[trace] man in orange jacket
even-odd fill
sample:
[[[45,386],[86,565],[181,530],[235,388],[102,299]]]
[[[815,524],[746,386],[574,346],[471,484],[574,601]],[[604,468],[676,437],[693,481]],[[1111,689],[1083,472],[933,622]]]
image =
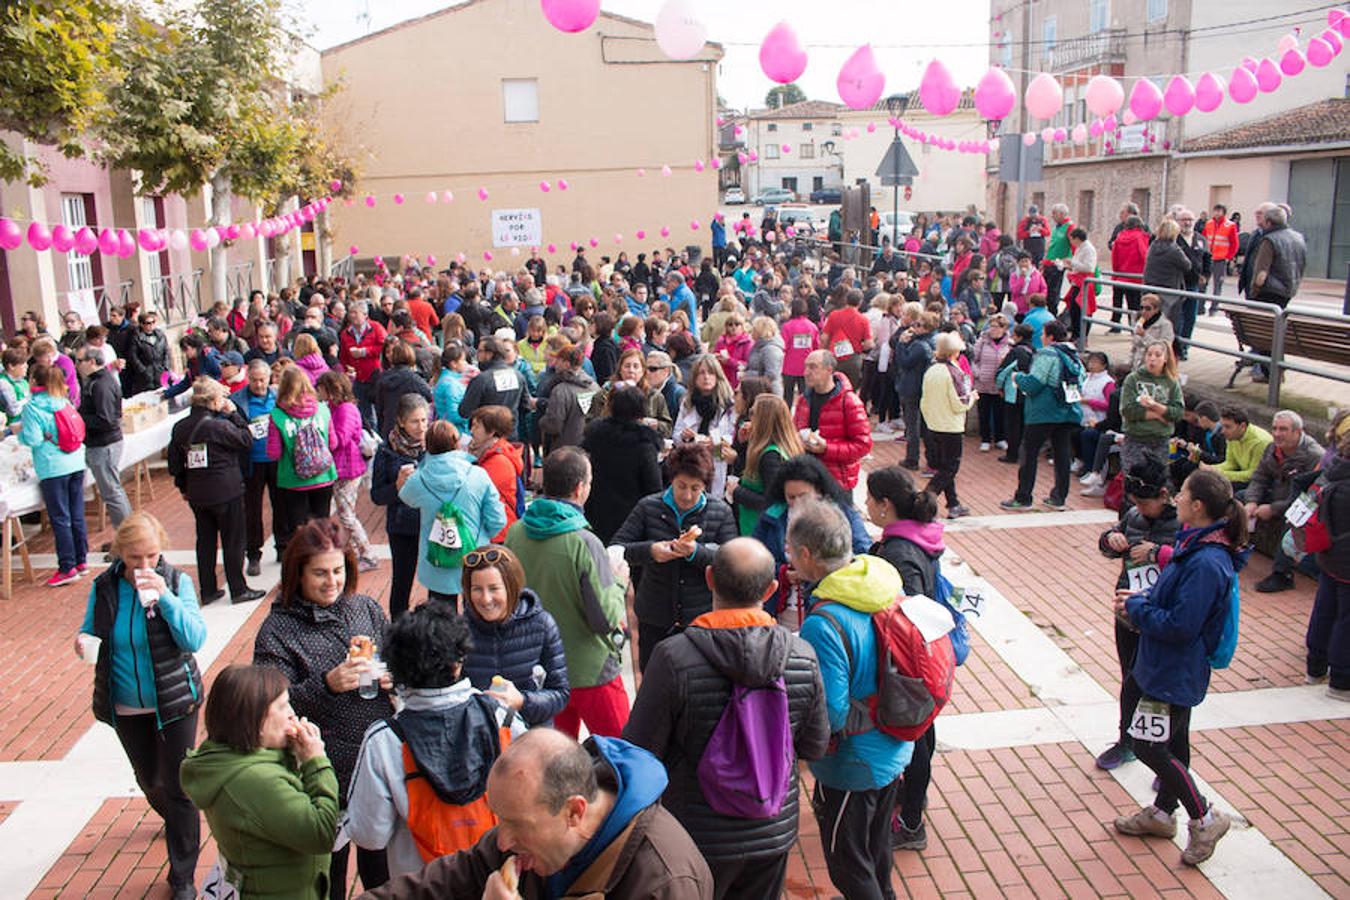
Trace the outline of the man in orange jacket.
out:
[[[1215,204],[1212,211],[1212,217],[1204,226],[1203,235],[1210,248],[1212,260],[1212,294],[1216,297],[1221,295],[1224,281],[1230,263],[1237,255],[1239,244],[1239,235],[1236,225],[1227,218],[1227,207],[1222,204]],[[1218,301],[1210,301],[1209,315],[1215,315],[1218,310]]]

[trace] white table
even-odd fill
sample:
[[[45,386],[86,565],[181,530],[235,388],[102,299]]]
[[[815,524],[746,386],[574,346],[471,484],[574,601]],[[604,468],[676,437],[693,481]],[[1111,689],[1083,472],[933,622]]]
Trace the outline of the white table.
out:
[[[14,530],[22,533],[17,517],[45,508],[38,480],[34,479],[22,483],[0,486],[0,517],[4,524],[3,544],[0,548],[0,564],[3,568],[3,594],[7,597],[12,596],[12,558]],[[167,418],[142,431],[124,435],[120,468],[124,472],[159,454],[168,444],[173,426],[188,414],[189,408],[168,414]],[[94,484],[92,474],[86,472],[86,487]],[[138,475],[138,502],[139,506],[139,479]]]

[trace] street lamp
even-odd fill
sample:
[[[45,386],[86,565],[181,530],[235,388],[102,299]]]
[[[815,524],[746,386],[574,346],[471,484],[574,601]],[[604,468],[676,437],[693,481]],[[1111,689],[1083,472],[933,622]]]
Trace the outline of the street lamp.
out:
[[[890,116],[893,127],[893,151],[892,156],[894,168],[893,175],[893,216],[891,222],[891,228],[890,239],[893,247],[897,245],[899,180],[900,140],[899,123],[907,108],[910,101],[909,94],[893,94],[886,98],[885,103]]]

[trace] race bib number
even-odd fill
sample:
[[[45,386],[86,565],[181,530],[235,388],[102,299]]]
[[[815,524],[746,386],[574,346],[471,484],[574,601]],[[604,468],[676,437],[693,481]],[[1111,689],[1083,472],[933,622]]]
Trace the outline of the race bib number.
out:
[[[250,433],[254,440],[259,440],[263,439],[267,436],[269,419],[267,416],[261,416],[250,421],[249,428]]]
[[[200,900],[240,900],[241,894],[238,885],[228,880],[226,872],[227,867],[222,860],[218,860],[208,873],[199,894]]]
[[[1154,743],[1166,743],[1170,738],[1170,708],[1168,704],[1158,701],[1140,700],[1132,717],[1127,733],[1137,740]]]
[[[429,542],[433,543],[452,551],[458,551],[463,547],[456,521],[452,518],[438,515],[433,521],[428,538]]]
[[[836,358],[845,358],[853,354],[853,348],[851,342],[847,340],[839,340],[834,343],[833,348],[833,353]]]
[[[793,336],[793,348],[799,350],[810,350],[812,341],[810,334],[797,334]]]
[[[190,445],[187,455],[187,469],[204,469],[208,467],[208,454],[207,445],[203,443]]]
[[[1306,524],[1316,510],[1316,505],[1310,492],[1303,492],[1288,508],[1285,515],[1286,520],[1292,528],[1299,528]]]
[[[1081,391],[1076,383],[1065,382],[1063,385],[1063,391],[1065,402],[1070,404],[1080,402],[1082,399]]]
[[[1159,566],[1152,564],[1127,567],[1126,574],[1129,590],[1134,593],[1141,593],[1153,587],[1158,581],[1160,574]]]
[[[516,376],[514,370],[510,369],[500,369],[494,371],[493,376],[495,390],[504,392],[514,390],[518,387]]]

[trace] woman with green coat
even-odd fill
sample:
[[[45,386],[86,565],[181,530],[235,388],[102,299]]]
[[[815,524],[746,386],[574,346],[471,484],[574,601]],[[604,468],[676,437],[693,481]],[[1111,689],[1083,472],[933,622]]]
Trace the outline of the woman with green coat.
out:
[[[1169,441],[1184,413],[1183,392],[1179,381],[1177,362],[1171,344],[1161,340],[1153,340],[1145,346],[1142,364],[1126,377],[1120,388],[1120,409],[1125,439],[1121,447],[1121,464],[1126,472],[1146,456],[1154,458],[1165,466],[1169,461]]]
[[[330,854],[338,828],[338,784],[317,725],[296,716],[290,704],[287,679],[279,670],[267,666],[231,665],[217,677],[205,707],[207,740],[184,760],[181,769],[182,788],[207,819],[221,856],[204,889],[218,879],[233,885],[240,896],[249,900],[325,900],[329,894]]]

